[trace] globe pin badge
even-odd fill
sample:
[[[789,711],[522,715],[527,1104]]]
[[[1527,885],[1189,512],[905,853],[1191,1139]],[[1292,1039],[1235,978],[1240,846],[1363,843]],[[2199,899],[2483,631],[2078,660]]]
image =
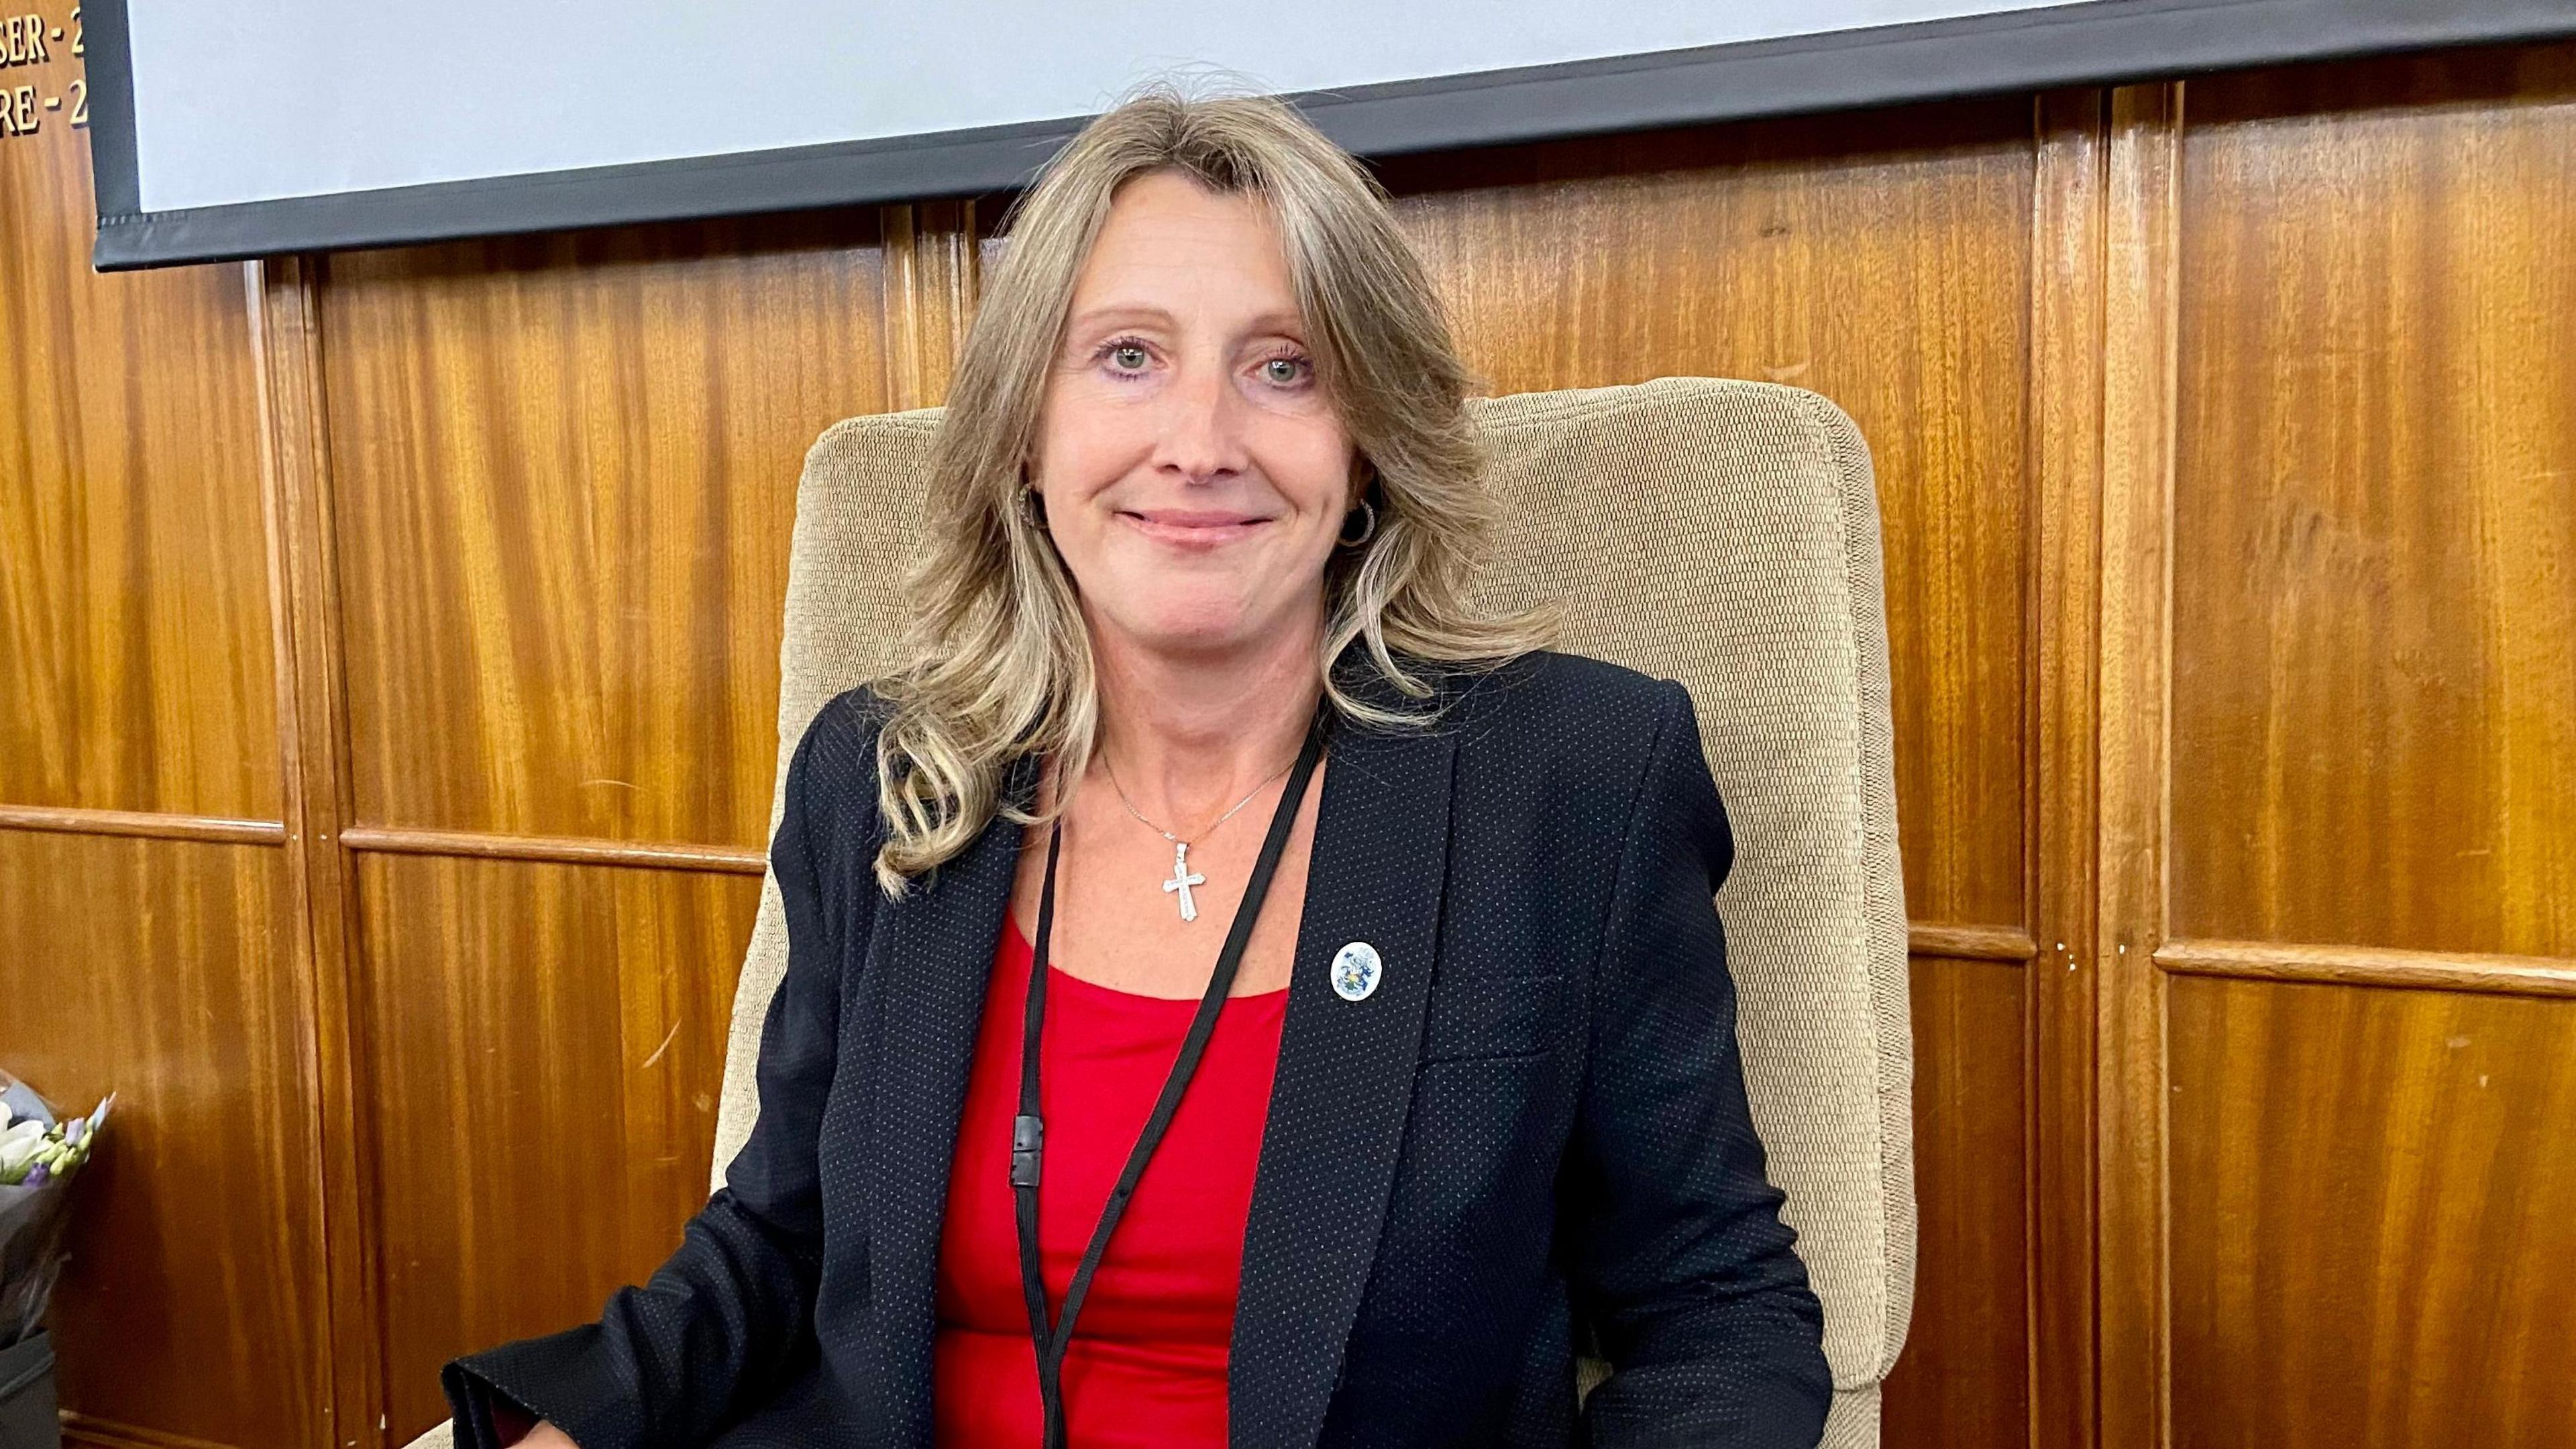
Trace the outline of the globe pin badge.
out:
[[[1374,991],[1382,974],[1382,962],[1375,948],[1365,941],[1354,941],[1340,948],[1333,959],[1330,969],[1330,979],[1334,990],[1343,1000],[1356,1002],[1365,999]]]

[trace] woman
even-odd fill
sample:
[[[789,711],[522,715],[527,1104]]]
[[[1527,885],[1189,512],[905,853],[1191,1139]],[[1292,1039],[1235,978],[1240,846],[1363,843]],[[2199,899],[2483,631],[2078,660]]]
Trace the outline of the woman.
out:
[[[464,1442],[553,1446],[1560,1444],[1814,1445],[1830,1398],[1820,1316],[1746,1110],[1716,890],[1733,842],[1680,686],[1538,647],[1546,619],[1480,612],[1467,593],[1490,520],[1447,325],[1375,182],[1281,102],[1188,99],[1157,86],[1093,122],[1028,193],[963,355],[937,454],[903,667],[828,704],[794,752],[771,858],[786,904],[791,959],[762,1034],[757,1129],[669,1262],[590,1325],[458,1360],[444,1376]],[[1613,1368],[1577,1408],[1577,1341]]]

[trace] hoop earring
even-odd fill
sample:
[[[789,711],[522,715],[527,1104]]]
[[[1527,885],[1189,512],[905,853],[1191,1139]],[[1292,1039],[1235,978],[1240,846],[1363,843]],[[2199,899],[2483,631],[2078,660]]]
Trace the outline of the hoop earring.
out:
[[[1372,504],[1363,499],[1353,514],[1364,515],[1364,526],[1357,538],[1347,535],[1347,526],[1350,515],[1346,515],[1343,531],[1337,533],[1337,545],[1344,547],[1357,547],[1365,544],[1373,537],[1377,527],[1377,516]]]

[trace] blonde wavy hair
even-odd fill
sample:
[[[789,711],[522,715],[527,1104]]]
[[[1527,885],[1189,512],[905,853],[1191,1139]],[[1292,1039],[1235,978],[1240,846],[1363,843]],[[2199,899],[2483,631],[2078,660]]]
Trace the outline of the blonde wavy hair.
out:
[[[1021,508],[1049,369],[1062,343],[1076,280],[1120,186],[1141,174],[1178,171],[1219,195],[1248,195],[1263,203],[1281,235],[1314,366],[1366,469],[1379,522],[1365,547],[1336,549],[1325,570],[1326,622],[1316,665],[1326,699],[1346,719],[1386,726],[1427,726],[1437,712],[1393,712],[1353,696],[1332,665],[1356,639],[1370,665],[1407,698],[1430,699],[1438,691],[1395,656],[1489,669],[1551,641],[1554,611],[1490,612],[1470,600],[1476,561],[1498,517],[1483,482],[1484,452],[1464,404],[1476,380],[1457,356],[1444,310],[1375,177],[1283,101],[1255,94],[1189,95],[1168,78],[1142,84],[1066,143],[1004,217],[1009,246],[990,277],[958,362],[927,478],[922,551],[905,584],[907,619],[892,671],[871,685],[888,708],[878,742],[879,800],[888,832],[873,867],[887,896],[965,850],[998,814],[1024,825],[1050,822],[1062,799],[1025,811],[1003,797],[1006,768],[1029,753],[1088,764],[1098,721],[1094,659],[1073,580],[1051,540]]]

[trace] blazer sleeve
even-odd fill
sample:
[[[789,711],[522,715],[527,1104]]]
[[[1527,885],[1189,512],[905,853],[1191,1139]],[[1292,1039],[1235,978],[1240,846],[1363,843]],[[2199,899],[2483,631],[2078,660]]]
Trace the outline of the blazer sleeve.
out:
[[[1569,1278],[1577,1315],[1594,1326],[1613,1371],[1583,1401],[1589,1442],[1604,1449],[1648,1443],[1807,1449],[1819,1443],[1833,1388],[1822,1346],[1822,1310],[1780,1210],[1785,1195],[1766,1178],[1765,1151],[1750,1118],[1736,1030],[1737,1001],[1713,895],[1733,866],[1732,833],[1703,751],[1691,698],[1680,684],[1662,680],[1656,737],[1627,828],[1596,976],[1590,1065],[1570,1160]]]
[[[597,1322],[465,1356],[444,1365],[442,1380],[460,1447],[500,1449],[494,1396],[562,1429],[584,1449],[655,1449],[702,1444],[732,1417],[764,1400],[809,1342],[825,1241],[818,1168],[818,1129],[836,1066],[844,919],[860,941],[877,892],[864,871],[826,871],[850,852],[823,849],[825,835],[873,843],[873,744],[849,726],[846,695],[821,712],[792,755],[770,858],[785,906],[789,962],[764,1019],[757,1072],[758,1118],[746,1145],[728,1166],[726,1184],[685,1224],[682,1243],[643,1286],[618,1289]],[[853,878],[862,886],[826,892],[827,881]]]

